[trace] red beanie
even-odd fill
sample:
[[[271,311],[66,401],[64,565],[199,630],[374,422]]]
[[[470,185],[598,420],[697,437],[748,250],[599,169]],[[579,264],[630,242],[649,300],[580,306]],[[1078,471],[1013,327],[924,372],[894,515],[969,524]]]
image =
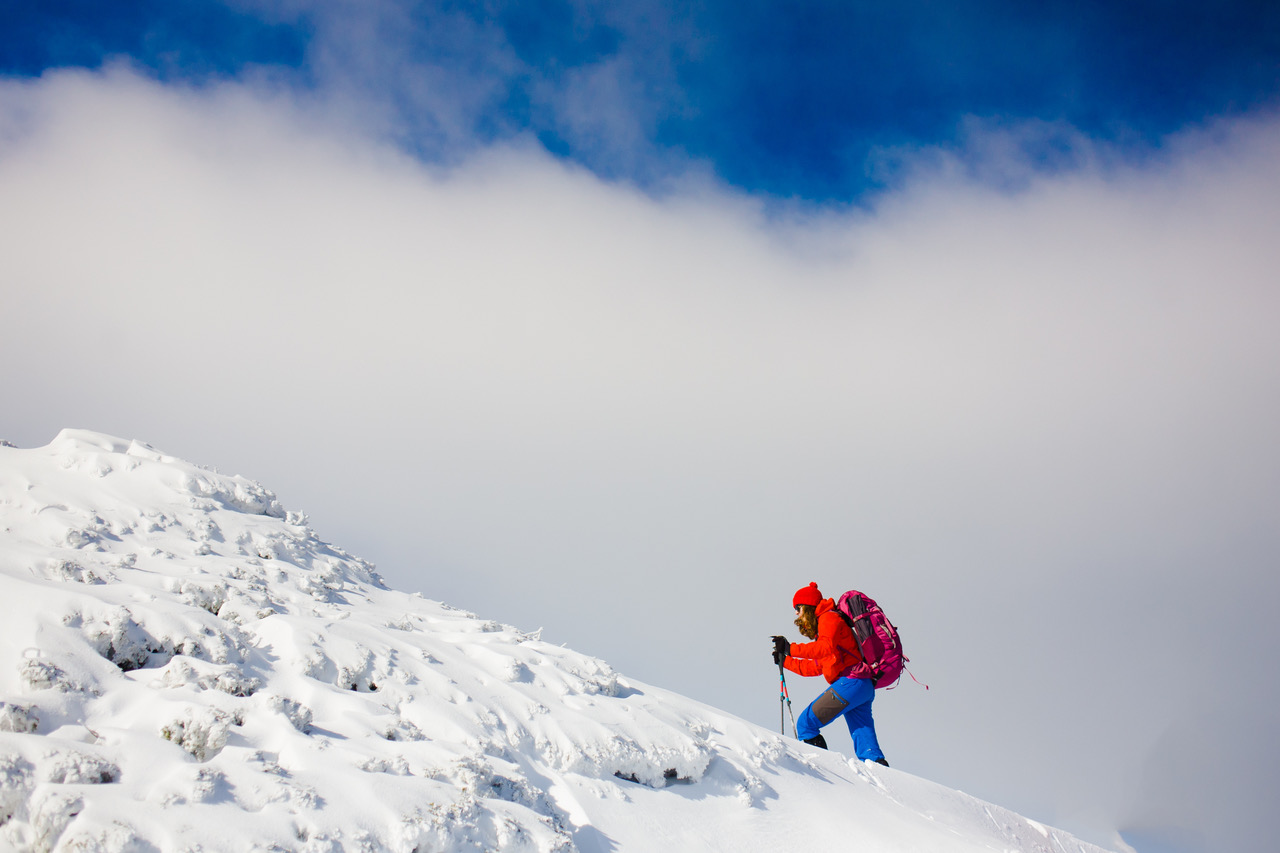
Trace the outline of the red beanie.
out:
[[[797,607],[800,605],[807,605],[816,606],[824,599],[815,582],[811,582],[808,586],[797,591],[793,598],[793,607]]]

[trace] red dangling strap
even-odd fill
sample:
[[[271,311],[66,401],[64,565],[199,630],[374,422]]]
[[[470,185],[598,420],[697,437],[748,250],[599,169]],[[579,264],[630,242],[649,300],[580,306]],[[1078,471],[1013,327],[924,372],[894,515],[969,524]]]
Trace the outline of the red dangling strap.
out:
[[[904,664],[903,669],[916,683],[922,685],[928,692],[929,688],[929,685],[919,681]],[[886,688],[884,688],[886,691],[895,689],[901,683],[900,678],[892,685]]]

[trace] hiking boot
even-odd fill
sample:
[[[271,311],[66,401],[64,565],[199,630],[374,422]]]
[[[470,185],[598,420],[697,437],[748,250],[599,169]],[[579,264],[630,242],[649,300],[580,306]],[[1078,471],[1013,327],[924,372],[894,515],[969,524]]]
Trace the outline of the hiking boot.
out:
[[[804,743],[818,747],[822,749],[828,749],[827,743],[821,733],[812,738],[804,741]]]
[[[890,765],[884,757],[880,757],[882,758],[876,759],[875,763],[881,765],[885,767],[889,767]]]

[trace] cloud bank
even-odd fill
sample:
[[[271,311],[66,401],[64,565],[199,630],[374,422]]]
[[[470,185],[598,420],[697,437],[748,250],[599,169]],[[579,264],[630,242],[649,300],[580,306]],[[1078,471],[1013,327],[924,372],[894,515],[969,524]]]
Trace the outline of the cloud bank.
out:
[[[1274,235],[1280,231],[1280,123],[1271,115],[1216,124],[1166,140],[1160,156],[1134,167],[1079,138],[1057,175],[1027,169],[1011,132],[977,125],[966,148],[894,153],[911,179],[867,208],[782,208],[693,177],[659,199],[555,160],[530,143],[494,145],[449,168],[422,166],[340,112],[260,83],[166,88],[121,67],[0,84],[0,285],[4,297],[0,435],[25,446],[44,444],[64,425],[125,435],[269,484],[331,539],[375,560],[390,581],[605,657],[620,670],[771,725],[779,712],[766,637],[790,629],[790,593],[814,579],[829,593],[857,585],[879,599],[900,626],[927,693],[909,684],[877,702],[882,738],[894,764],[1097,839],[1116,828],[1145,839],[1203,834],[1235,849],[1258,848],[1266,822],[1250,793],[1277,789],[1278,741],[1259,712],[1278,699],[1265,675],[1280,647],[1267,607],[1279,590],[1280,352]],[[342,480],[323,479],[307,459],[322,450],[348,460]],[[1211,779],[1223,802],[1191,795]],[[797,702],[817,685],[792,685]]]

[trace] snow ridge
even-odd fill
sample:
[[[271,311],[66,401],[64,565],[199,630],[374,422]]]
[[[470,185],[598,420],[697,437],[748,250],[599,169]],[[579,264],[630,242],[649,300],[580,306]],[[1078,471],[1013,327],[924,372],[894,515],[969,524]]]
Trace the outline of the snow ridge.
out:
[[[626,679],[603,662],[444,604],[386,588],[372,566],[317,537],[302,514],[285,511],[271,492],[244,477],[220,475],[132,441],[67,429],[46,447],[26,450],[0,444],[0,826],[0,849],[43,851],[320,851],[777,849],[801,831],[814,841],[859,835],[876,849],[1095,851],[1069,835],[901,773],[820,753],[693,701]]]

